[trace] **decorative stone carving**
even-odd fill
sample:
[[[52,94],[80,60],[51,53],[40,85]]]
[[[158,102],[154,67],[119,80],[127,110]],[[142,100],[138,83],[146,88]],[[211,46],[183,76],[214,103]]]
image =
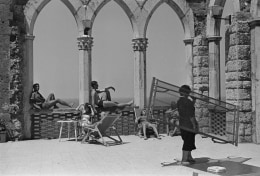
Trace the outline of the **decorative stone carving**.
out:
[[[140,9],[143,9],[144,6],[147,1],[148,0],[135,0],[138,5]]]
[[[83,36],[77,38],[78,42],[78,46],[79,50],[88,50],[88,51],[92,49],[93,43],[93,37],[87,35],[83,35]]]
[[[25,40],[34,40],[35,38],[35,36],[28,34],[24,36],[25,38]]]
[[[133,48],[134,51],[146,51],[147,46],[148,42],[148,39],[146,38],[136,38],[138,39],[134,39],[132,40]]]

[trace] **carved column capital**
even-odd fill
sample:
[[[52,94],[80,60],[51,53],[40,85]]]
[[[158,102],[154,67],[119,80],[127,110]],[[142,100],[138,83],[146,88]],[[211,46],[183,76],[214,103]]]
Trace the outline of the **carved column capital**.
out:
[[[77,38],[78,42],[78,46],[79,50],[91,50],[93,45],[93,37],[86,35],[82,35],[84,36],[81,36]]]
[[[194,40],[194,38],[187,38],[182,41],[186,44],[184,45],[193,44]]]
[[[220,36],[208,36],[207,39],[209,41],[219,41],[223,38]]]
[[[146,38],[137,38],[132,40],[133,48],[134,51],[146,51],[146,50],[148,43],[148,39]]]
[[[25,40],[34,40],[35,38],[35,36],[30,34],[26,34],[24,37]]]

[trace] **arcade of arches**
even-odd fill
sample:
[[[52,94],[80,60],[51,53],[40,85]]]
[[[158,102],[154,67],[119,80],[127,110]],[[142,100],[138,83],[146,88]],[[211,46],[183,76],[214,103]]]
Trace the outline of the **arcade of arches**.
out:
[[[260,11],[260,0],[232,0],[234,11],[231,15],[231,22],[225,26],[221,26],[221,19],[226,0],[60,0],[70,11],[76,21],[78,31],[79,73],[79,91],[80,103],[89,101],[90,83],[92,78],[91,67],[92,56],[91,52],[93,46],[92,27],[95,22],[95,18],[106,4],[115,1],[126,14],[132,27],[133,35],[132,43],[133,47],[134,71],[134,100],[136,106],[146,107],[146,54],[148,39],[146,36],[147,27],[153,14],[160,5],[167,4],[178,16],[183,27],[186,59],[186,68],[189,75],[187,79],[187,84],[191,85],[194,91],[199,91],[202,86],[208,88],[203,93],[217,99],[220,99],[220,42],[221,38],[225,38],[225,63],[226,97],[226,101],[233,104],[238,105],[240,111],[239,126],[239,142],[249,142],[260,143],[260,55],[260,38],[256,36],[260,31],[260,20],[258,12]],[[0,0],[0,93],[0,106],[16,104],[20,108],[17,115],[23,125],[23,136],[27,139],[31,138],[30,129],[29,94],[30,94],[33,82],[33,54],[34,28],[35,23],[40,12],[51,0]],[[0,116],[11,116],[5,108],[0,108]],[[220,37],[220,28],[226,28],[225,36]]]

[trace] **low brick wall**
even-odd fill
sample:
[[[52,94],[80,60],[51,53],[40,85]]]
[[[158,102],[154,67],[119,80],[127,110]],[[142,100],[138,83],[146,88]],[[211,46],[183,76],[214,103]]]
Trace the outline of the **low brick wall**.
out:
[[[31,125],[31,129],[32,139],[51,138],[58,138],[59,136],[60,125],[61,124],[56,121],[62,120],[76,118],[79,116],[79,112],[76,111],[72,112],[52,112],[48,111],[50,112],[35,112],[31,114],[32,123]],[[132,135],[136,134],[135,121],[134,123],[135,118],[133,109],[128,111],[123,111],[122,113],[122,117],[118,119],[114,125],[116,128],[119,135]],[[158,128],[159,133],[166,133],[166,123],[165,110],[154,110],[154,118],[159,119],[160,121]],[[66,122],[63,129],[62,136],[63,138],[67,137],[68,133],[68,128]],[[71,125],[70,136],[74,138],[74,126],[73,124]],[[109,130],[106,132],[110,135],[115,135],[114,131],[113,130]]]

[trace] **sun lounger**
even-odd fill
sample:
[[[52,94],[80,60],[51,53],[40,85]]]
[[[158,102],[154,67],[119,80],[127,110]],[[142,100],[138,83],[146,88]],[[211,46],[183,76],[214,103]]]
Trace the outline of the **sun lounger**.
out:
[[[116,128],[113,126],[116,121],[121,117],[122,113],[112,112],[102,112],[102,116],[101,120],[97,122],[92,125],[84,127],[84,129],[86,133],[83,138],[82,141],[83,144],[86,140],[91,138],[96,141],[101,143],[106,146],[110,146],[109,145],[105,140],[104,137],[107,137],[113,140],[118,144],[118,143],[121,144],[122,142],[122,140],[117,132]],[[109,128],[110,129],[114,130],[118,138],[119,139],[116,139],[107,134],[106,132]]]

